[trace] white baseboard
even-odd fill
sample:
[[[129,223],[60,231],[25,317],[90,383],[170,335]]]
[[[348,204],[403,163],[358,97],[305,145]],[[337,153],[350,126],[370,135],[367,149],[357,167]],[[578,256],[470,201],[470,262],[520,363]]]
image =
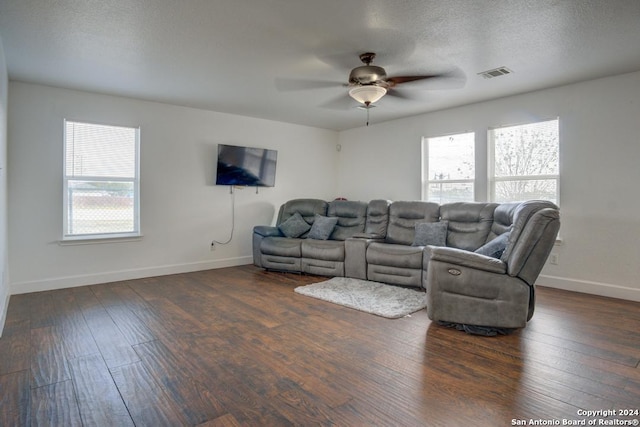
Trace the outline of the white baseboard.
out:
[[[553,276],[541,275],[537,280],[536,285],[553,288],[602,296],[640,302],[640,289],[627,287],[605,283],[574,279]]]
[[[0,313],[0,337],[2,337],[2,335],[4,328],[5,323],[8,310],[9,302],[10,298],[10,294],[7,292],[0,308],[2,310]]]
[[[70,276],[34,281],[15,283],[11,284],[11,294],[19,294],[106,283],[150,277],[191,272],[250,264],[254,261],[251,256],[246,256],[219,260],[132,269],[85,275]],[[640,289],[604,283],[544,275],[540,275],[535,285],[591,294],[640,302]],[[4,308],[0,315],[0,332],[5,321],[9,300],[8,294],[5,301],[0,301]]]
[[[11,284],[11,294],[19,294],[59,289],[136,279],[148,277],[160,276],[236,266],[251,264],[254,259],[250,256],[241,257],[218,260],[161,266],[106,272],[94,274],[71,276],[41,280],[15,283]]]

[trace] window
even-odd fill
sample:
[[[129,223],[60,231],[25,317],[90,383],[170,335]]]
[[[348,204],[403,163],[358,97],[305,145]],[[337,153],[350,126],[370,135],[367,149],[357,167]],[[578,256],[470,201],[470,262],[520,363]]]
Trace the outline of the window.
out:
[[[422,199],[439,203],[474,201],[475,157],[475,136],[473,132],[459,134],[429,138],[423,138],[423,192]]]
[[[503,127],[489,130],[489,158],[490,200],[497,202],[517,201],[533,199],[543,199],[558,203],[559,165],[559,119],[515,126]]]
[[[139,217],[139,128],[121,127],[69,121],[65,121],[64,150],[64,239],[82,239],[138,236],[140,232]]]

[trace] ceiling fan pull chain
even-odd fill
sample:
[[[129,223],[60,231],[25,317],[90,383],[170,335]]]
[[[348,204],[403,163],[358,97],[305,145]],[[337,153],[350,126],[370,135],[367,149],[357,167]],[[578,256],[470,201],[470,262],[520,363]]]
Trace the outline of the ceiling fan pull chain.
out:
[[[368,107],[366,110],[367,118],[366,122],[366,126],[369,126],[369,118],[370,110]]]

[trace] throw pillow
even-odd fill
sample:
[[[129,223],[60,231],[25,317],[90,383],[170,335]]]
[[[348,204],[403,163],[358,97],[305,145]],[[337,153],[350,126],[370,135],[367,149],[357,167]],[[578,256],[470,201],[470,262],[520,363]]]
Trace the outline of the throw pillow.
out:
[[[510,233],[511,232],[505,232],[490,241],[476,250],[475,252],[484,255],[500,259],[507,245]]]
[[[309,230],[311,227],[298,212],[297,212],[279,225],[278,227],[284,236],[291,238],[295,238],[300,236]]]
[[[446,240],[448,224],[448,221],[439,221],[441,222],[421,223],[417,223],[415,226],[415,237],[412,246],[425,246],[429,245],[434,246],[446,246]]]
[[[322,240],[327,240],[330,236],[334,229],[338,221],[338,217],[327,217],[316,214],[315,217],[314,222],[309,233],[307,237],[311,239]]]

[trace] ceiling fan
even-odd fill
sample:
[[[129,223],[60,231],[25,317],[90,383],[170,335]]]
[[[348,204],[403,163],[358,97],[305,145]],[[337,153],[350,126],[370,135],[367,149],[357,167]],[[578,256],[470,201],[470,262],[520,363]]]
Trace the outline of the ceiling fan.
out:
[[[372,64],[376,54],[372,52],[367,52],[359,55],[360,60],[366,65],[357,67],[351,70],[349,77],[349,82],[347,86],[351,87],[348,94],[356,101],[364,105],[364,108],[369,108],[380,99],[399,84],[428,79],[442,76],[440,75],[425,75],[403,76],[388,77],[386,71],[381,67]],[[398,94],[394,95],[404,97]]]
[[[313,81],[293,79],[277,79],[278,89],[287,91],[292,90],[309,89],[342,86],[350,88],[348,93],[350,97],[359,103],[359,108],[368,109],[375,107],[375,103],[386,95],[407,99],[416,98],[408,91],[409,87],[403,90],[398,90],[397,85],[429,79],[439,81],[437,86],[441,86],[458,87],[465,82],[464,74],[457,67],[452,71],[439,74],[394,76],[389,77],[384,68],[372,64],[376,56],[375,52],[366,52],[359,55],[360,60],[365,64],[352,69],[349,74],[348,83],[342,83],[323,81]],[[338,100],[337,104],[342,104],[342,95]],[[332,102],[328,104],[333,106],[337,102]]]

